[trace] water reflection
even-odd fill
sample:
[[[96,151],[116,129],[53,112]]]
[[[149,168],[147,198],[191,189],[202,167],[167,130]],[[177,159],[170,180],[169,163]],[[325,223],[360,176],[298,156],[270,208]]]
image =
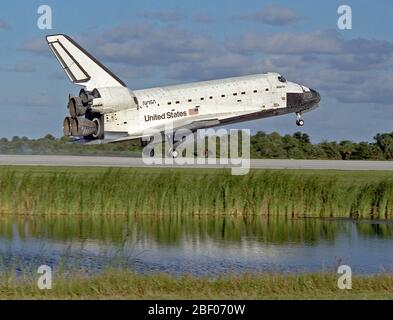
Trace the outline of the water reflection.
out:
[[[42,216],[32,217],[21,217],[1,216],[0,221],[0,251],[2,268],[30,266],[44,263],[64,268],[82,269],[88,272],[98,271],[108,266],[119,266],[135,269],[141,272],[150,272],[161,271],[176,274],[189,273],[205,275],[215,275],[223,272],[266,271],[291,272],[330,270],[338,259],[350,264],[355,272],[372,273],[390,269],[393,265],[393,224],[388,222],[312,219],[300,219],[257,217],[246,218],[230,216],[215,217],[209,216],[164,216],[147,215],[136,217],[129,216],[49,217]]]

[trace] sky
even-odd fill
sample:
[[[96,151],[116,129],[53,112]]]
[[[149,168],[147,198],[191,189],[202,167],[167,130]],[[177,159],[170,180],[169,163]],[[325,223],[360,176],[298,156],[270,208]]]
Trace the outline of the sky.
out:
[[[289,80],[314,88],[321,93],[320,108],[304,115],[305,126],[300,129],[295,124],[295,114],[232,125],[231,128],[248,128],[254,133],[260,131],[290,134],[299,130],[310,135],[312,141],[335,140],[371,141],[377,132],[393,132],[393,6],[390,0],[368,1],[364,0],[322,1],[301,0],[295,1],[261,1],[247,0],[205,1],[156,0],[136,1],[123,0],[101,1],[38,1],[6,0],[0,2],[0,111],[0,137],[25,136],[36,139],[50,133],[58,137],[62,136],[62,122],[67,113],[66,108],[68,93],[77,94],[81,88],[70,83],[44,41],[47,34],[65,33],[72,37],[107,66],[132,89],[137,89],[265,72],[280,72]],[[344,3],[352,8],[352,30],[340,30],[336,24],[340,16],[336,11]],[[37,11],[41,5],[49,5],[52,11],[52,30],[42,30],[36,25],[40,15]]]

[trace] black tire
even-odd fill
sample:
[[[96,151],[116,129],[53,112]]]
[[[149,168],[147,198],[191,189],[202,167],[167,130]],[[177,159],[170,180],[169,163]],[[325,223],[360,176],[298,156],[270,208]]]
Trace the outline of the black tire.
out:
[[[151,148],[144,148],[142,152],[144,153],[142,154],[148,157],[154,157],[155,153],[154,152],[154,148],[150,149]]]

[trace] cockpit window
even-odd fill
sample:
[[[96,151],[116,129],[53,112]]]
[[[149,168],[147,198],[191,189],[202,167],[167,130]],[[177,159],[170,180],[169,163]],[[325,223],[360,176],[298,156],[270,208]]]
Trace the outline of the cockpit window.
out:
[[[286,80],[281,74],[279,77],[278,75],[278,80],[283,83],[287,82],[286,81]]]

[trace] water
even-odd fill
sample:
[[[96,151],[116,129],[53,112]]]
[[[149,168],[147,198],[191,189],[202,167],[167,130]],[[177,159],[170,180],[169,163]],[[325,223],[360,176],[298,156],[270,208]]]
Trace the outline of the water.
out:
[[[350,264],[354,273],[371,274],[393,270],[393,222],[310,219],[259,218],[211,217],[157,217],[153,215],[138,217],[52,217],[31,217],[27,218],[4,216],[0,218],[0,268],[21,270],[26,269],[36,270],[39,265],[46,264],[56,268],[94,273],[109,267],[119,267],[131,269],[141,273],[162,272],[178,275],[189,273],[196,275],[213,276],[228,272],[234,273],[267,271],[272,272],[300,272],[331,271],[339,264]]]

